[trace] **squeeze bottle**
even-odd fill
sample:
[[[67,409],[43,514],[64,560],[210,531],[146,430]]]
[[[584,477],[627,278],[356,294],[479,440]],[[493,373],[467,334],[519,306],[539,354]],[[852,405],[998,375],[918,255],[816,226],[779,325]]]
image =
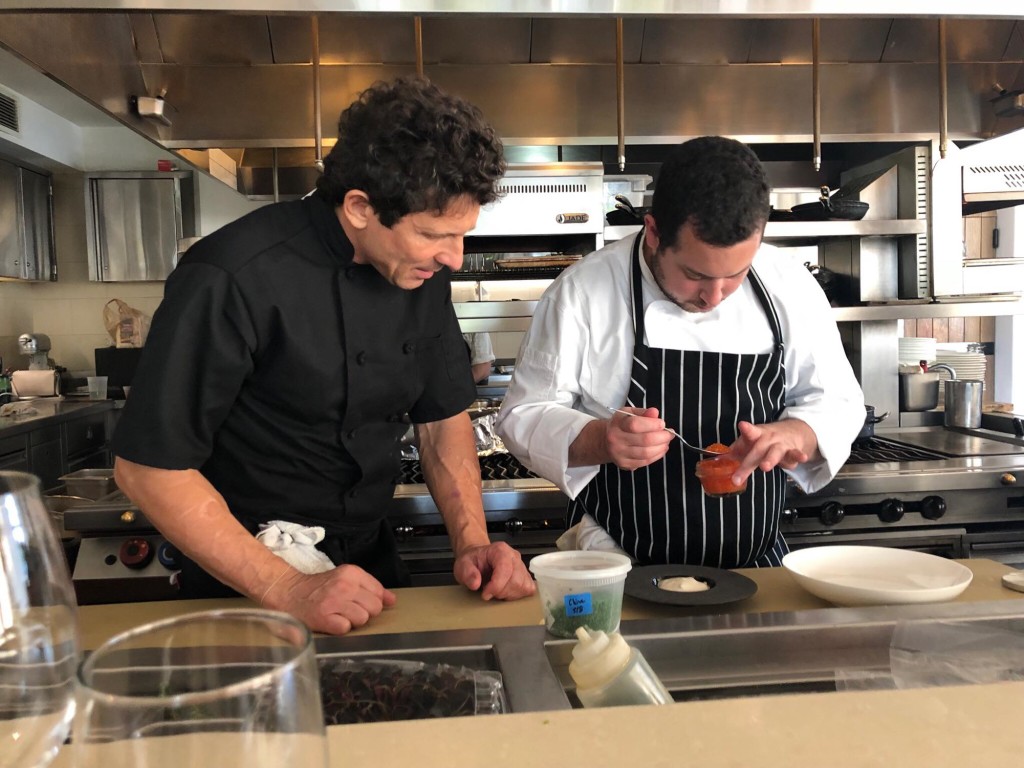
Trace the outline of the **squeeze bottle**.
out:
[[[639,651],[629,646],[618,632],[589,631],[584,626],[575,630],[578,641],[572,652],[573,658],[569,666],[569,673],[575,682],[577,695],[584,707],[594,707],[651,704],[671,704],[674,700]]]

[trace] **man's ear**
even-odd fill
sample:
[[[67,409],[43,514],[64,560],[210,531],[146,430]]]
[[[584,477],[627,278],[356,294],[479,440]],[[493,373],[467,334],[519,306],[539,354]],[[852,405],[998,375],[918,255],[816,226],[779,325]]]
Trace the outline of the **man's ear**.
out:
[[[366,229],[375,213],[366,193],[361,190],[353,189],[346,193],[339,208],[339,215],[353,228],[359,230]]]
[[[645,234],[644,235],[646,244],[652,253],[657,253],[660,242],[657,225],[653,216],[649,213],[644,215]]]

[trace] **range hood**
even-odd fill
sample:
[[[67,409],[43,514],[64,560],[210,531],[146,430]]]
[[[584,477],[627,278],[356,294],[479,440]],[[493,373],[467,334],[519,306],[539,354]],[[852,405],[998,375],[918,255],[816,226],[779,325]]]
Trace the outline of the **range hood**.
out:
[[[1024,204],[1024,128],[968,147],[959,153],[962,166],[962,198],[964,215]]]

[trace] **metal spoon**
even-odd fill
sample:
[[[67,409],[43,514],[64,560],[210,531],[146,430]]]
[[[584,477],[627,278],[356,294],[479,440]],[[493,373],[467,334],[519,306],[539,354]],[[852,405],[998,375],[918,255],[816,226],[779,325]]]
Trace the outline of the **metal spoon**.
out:
[[[665,427],[665,431],[667,431],[680,440],[685,447],[703,456],[707,457],[720,456],[721,454],[691,445],[677,432],[671,428]],[[630,416],[636,416],[638,415],[622,409],[605,406],[609,412],[616,413],[621,413]]]

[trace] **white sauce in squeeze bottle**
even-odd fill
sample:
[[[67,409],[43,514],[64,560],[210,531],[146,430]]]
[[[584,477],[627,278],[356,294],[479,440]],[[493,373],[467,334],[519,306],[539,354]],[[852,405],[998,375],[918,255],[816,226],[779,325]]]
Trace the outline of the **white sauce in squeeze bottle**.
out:
[[[584,626],[575,630],[578,641],[572,652],[573,658],[568,670],[576,685],[576,693],[584,707],[595,707],[650,704],[671,704],[674,700],[639,651],[629,645],[617,631],[609,635],[602,631],[588,631]]]

